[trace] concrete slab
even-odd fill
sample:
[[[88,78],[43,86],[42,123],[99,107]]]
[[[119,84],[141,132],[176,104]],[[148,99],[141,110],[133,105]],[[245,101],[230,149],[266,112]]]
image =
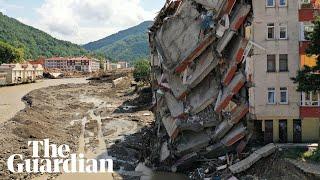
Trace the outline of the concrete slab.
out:
[[[219,58],[214,55],[212,48],[209,47],[195,60],[193,65],[189,66],[189,67],[187,70],[186,79],[186,83],[190,89],[194,88],[218,65],[219,59]]]
[[[200,112],[206,108],[206,107],[215,102],[219,93],[219,86],[220,82],[219,78],[216,77],[215,74],[210,74],[195,88],[193,90],[187,97],[187,102],[189,103],[191,107],[190,111],[192,114],[196,114]]]
[[[165,97],[166,103],[168,107],[172,117],[174,117],[174,118],[182,116],[185,112],[184,111],[184,106],[183,102],[178,100],[169,92],[165,92]]]

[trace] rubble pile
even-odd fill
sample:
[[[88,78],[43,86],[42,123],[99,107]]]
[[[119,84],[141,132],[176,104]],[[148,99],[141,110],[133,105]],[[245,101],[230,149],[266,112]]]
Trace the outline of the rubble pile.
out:
[[[149,39],[151,54],[153,96],[154,110],[158,132],[154,144],[153,161],[159,164],[170,165],[172,171],[179,171],[196,161],[201,157],[214,158],[225,154],[230,151],[242,152],[251,136],[250,129],[247,124],[249,117],[248,91],[250,79],[246,72],[246,59],[250,53],[253,43],[246,38],[246,26],[250,26],[252,15],[251,2],[247,0],[168,0],[159,13],[149,33]]]

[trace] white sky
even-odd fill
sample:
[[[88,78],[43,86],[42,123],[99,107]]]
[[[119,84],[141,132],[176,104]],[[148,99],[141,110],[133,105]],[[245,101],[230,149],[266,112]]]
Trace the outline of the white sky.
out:
[[[40,29],[59,39],[70,41],[79,44],[83,44],[100,39],[124,29],[134,26],[146,20],[152,20],[164,4],[165,0],[27,0],[23,1],[15,0],[0,0],[0,11],[9,16],[15,18],[24,23]]]

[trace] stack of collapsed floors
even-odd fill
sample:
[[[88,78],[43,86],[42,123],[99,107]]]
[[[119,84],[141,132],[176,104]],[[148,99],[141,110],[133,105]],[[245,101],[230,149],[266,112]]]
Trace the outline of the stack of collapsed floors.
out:
[[[186,163],[191,162],[200,157],[216,157],[224,154],[229,151],[236,151],[241,152],[247,144],[251,134],[246,125],[249,110],[248,97],[248,86],[250,79],[246,74],[245,61],[251,50],[251,42],[245,38],[245,26],[250,25],[251,13],[251,4],[244,0],[179,0],[175,1],[168,1],[159,13],[155,20],[154,25],[150,28],[149,39],[151,50],[152,79],[154,94],[154,112],[156,116],[156,122],[158,129],[158,138],[155,143],[155,152],[158,148],[157,162],[171,164],[175,171]]]

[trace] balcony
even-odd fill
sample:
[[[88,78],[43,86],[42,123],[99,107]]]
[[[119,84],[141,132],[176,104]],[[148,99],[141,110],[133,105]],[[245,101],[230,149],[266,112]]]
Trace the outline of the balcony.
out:
[[[315,118],[320,117],[320,93],[308,92],[310,93],[302,93],[301,98],[300,115],[301,118]]]
[[[315,17],[319,15],[320,5],[318,3],[314,2],[309,2],[311,3],[301,3],[299,9],[299,20],[300,22],[311,21],[315,19]]]

